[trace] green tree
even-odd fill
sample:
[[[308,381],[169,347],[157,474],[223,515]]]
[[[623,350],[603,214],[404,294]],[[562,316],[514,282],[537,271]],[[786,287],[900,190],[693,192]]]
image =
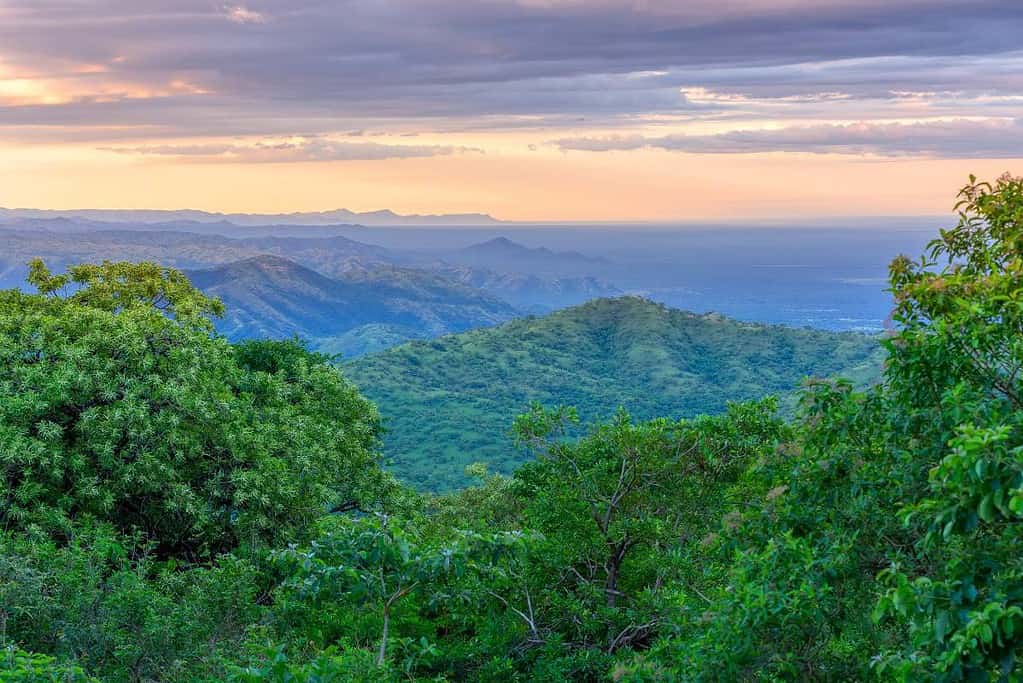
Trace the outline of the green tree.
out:
[[[901,258],[892,264],[892,283],[898,306],[895,314],[903,329],[892,341],[888,382],[906,417],[899,425],[927,468],[926,488],[904,508],[905,519],[925,531],[917,545],[923,561],[910,566],[895,564],[883,575],[891,588],[879,605],[878,617],[887,614],[908,628],[909,638],[905,651],[892,653],[882,664],[905,681],[927,676],[940,680],[1023,680],[1019,668],[1023,650],[1023,462],[1023,180],[1006,176],[993,183],[972,182],[960,193],[960,223],[931,243],[929,256],[915,263]]]
[[[993,184],[973,183],[963,191],[959,226],[942,232],[925,257],[916,262],[900,256],[890,267],[897,328],[885,342],[889,355],[881,386],[859,393],[844,381],[813,381],[806,388],[795,440],[752,465],[731,495],[737,503],[709,538],[706,569],[711,587],[703,616],[684,611],[676,629],[686,636],[663,639],[634,670],[647,676],[654,661],[663,681],[682,676],[696,680],[857,680],[1020,681],[1019,660],[1023,643],[1023,576],[1020,502],[1023,483],[1023,413],[1020,409],[1023,360],[1023,182],[1006,176]]]
[[[523,466],[515,476],[525,508],[525,523],[545,536],[531,579],[541,595],[534,609],[545,622],[542,627],[585,649],[595,648],[611,654],[622,648],[645,646],[660,630],[672,609],[674,585],[682,579],[687,549],[697,544],[722,504],[720,496],[756,457],[770,451],[785,430],[774,414],[776,401],[769,399],[757,404],[731,404],[726,415],[677,422],[661,419],[635,424],[623,410],[610,422],[595,425],[587,435],[575,441],[564,438],[567,425],[576,418],[572,409],[548,411],[537,406],[515,422],[519,439],[537,454],[536,461]]]
[[[33,262],[30,279],[40,292],[0,291],[0,524],[7,528],[67,537],[75,519],[86,517],[107,521],[126,532],[137,530],[156,543],[158,555],[196,559],[244,545],[273,543],[290,538],[329,506],[368,506],[388,483],[378,468],[376,411],[335,369],[291,341],[236,348],[213,333],[209,317],[222,307],[190,286],[180,273],[151,264],[110,263],[72,267],[66,275],[52,275],[41,262]]]
[[[421,540],[402,530],[402,521],[380,516],[359,521],[343,522],[334,530],[320,537],[304,550],[293,547],[275,554],[276,559],[288,577],[284,587],[315,604],[338,602],[361,606],[373,605],[380,612],[380,630],[376,660],[378,667],[386,663],[393,614],[405,601],[414,597],[433,604],[452,598],[449,590],[451,583],[470,574],[491,576],[494,565],[520,550],[524,541],[520,534],[460,534],[455,541],[436,543]]]
[[[331,648],[318,655],[311,662],[299,663],[290,661],[283,646],[270,649],[262,661],[243,668],[235,667],[228,675],[228,683],[393,683],[399,679],[394,669],[381,667],[368,652],[357,650],[339,654]]]

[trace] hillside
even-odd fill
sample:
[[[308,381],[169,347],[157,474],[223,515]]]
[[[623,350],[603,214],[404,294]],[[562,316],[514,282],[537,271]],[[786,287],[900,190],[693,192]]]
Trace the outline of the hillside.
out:
[[[638,418],[688,416],[722,411],[728,402],[792,392],[805,376],[842,374],[867,383],[880,372],[881,352],[874,337],[743,323],[715,315],[695,315],[633,297],[598,300],[540,318],[523,318],[498,327],[407,344],[345,364],[346,372],[379,407],[389,430],[384,447],[399,475],[421,488],[442,490],[462,484],[465,465],[482,460],[495,470],[509,473],[522,459],[506,436],[515,415],[523,411],[530,401],[577,406],[584,420],[608,415],[622,404]]]
[[[516,311],[508,305],[478,290],[456,284],[422,271],[395,268],[351,273],[341,278],[330,278],[288,259],[277,256],[263,255],[209,269],[188,272],[189,279],[209,295],[218,297],[226,304],[227,314],[216,323],[219,330],[232,339],[262,337],[285,338],[297,335],[316,344],[322,337],[331,339],[330,349],[334,352],[352,355],[351,349],[342,343],[345,334],[368,325],[390,325],[392,330],[405,330],[405,338],[431,336],[499,323],[514,317]],[[361,339],[351,342],[359,348],[366,348],[367,342]],[[369,343],[368,348],[380,348],[379,344]]]

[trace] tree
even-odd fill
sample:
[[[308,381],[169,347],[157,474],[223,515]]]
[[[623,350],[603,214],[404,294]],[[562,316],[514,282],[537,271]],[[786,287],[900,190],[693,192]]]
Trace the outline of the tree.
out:
[[[1017,681],[1023,649],[1023,536],[1023,414],[1019,401],[1023,387],[1023,181],[1005,177],[992,184],[972,182],[961,194],[959,226],[942,232],[919,262],[900,256],[890,266],[897,328],[883,341],[889,353],[881,385],[859,393],[845,381],[811,381],[805,390],[795,440],[749,468],[732,495],[737,502],[709,539],[706,567],[713,578],[703,617],[685,612],[676,628],[687,635],[659,642],[643,664],[658,663],[666,681],[681,675],[694,680],[749,679],[862,680],[872,676],[895,681]]]
[[[515,476],[525,508],[525,523],[546,537],[534,575],[535,585],[544,587],[546,598],[557,603],[541,606],[547,617],[558,622],[554,630],[568,629],[564,637],[582,647],[598,647],[611,654],[621,648],[642,646],[658,631],[669,605],[661,590],[677,579],[678,565],[671,560],[687,546],[696,542],[719,506],[712,503],[714,492],[733,482],[753,457],[771,448],[785,430],[774,414],[776,403],[769,399],[758,404],[730,405],[727,415],[677,422],[661,419],[636,424],[624,410],[609,422],[596,424],[586,436],[574,441],[566,439],[566,426],[576,419],[572,409],[545,410],[538,406],[516,420],[517,437],[537,454],[537,461],[524,465]]]
[[[519,534],[462,534],[454,541],[438,544],[425,543],[402,530],[400,521],[381,517],[341,523],[337,529],[320,537],[304,550],[293,547],[275,554],[275,558],[287,575],[285,587],[316,604],[341,601],[357,605],[374,605],[380,613],[380,632],[376,660],[377,666],[385,666],[393,612],[410,596],[422,594],[426,602],[436,602],[448,597],[444,591],[450,581],[470,574],[489,573],[495,565],[521,549],[524,538]]]
[[[72,267],[67,274],[53,275],[38,261],[32,264],[30,280],[40,292],[0,291],[0,524],[8,528],[67,537],[76,518],[106,520],[126,532],[138,530],[156,544],[158,555],[198,559],[244,545],[272,543],[291,537],[331,505],[372,505],[373,498],[389,484],[378,468],[376,410],[333,368],[292,341],[236,348],[212,332],[210,316],[223,308],[190,286],[181,273],[152,264],[107,263]]]
[[[889,389],[902,408],[902,419],[895,424],[927,467],[922,492],[902,509],[905,520],[923,531],[917,545],[920,558],[912,567],[897,562],[882,574],[890,588],[878,606],[877,617],[889,616],[909,630],[905,649],[888,653],[882,665],[904,681],[928,677],[938,680],[1020,680],[1019,666],[1023,652],[1023,455],[1023,180],[1006,175],[991,184],[972,181],[960,194],[960,223],[931,243],[929,255],[915,263],[901,257],[892,264],[892,284],[897,303],[896,318],[903,328],[890,344],[892,358],[887,374]]]
[[[379,667],[363,650],[339,655],[330,648],[308,663],[295,663],[290,661],[283,647],[278,647],[270,650],[262,662],[244,668],[236,667],[229,674],[228,683],[393,683],[400,679],[392,669]]]

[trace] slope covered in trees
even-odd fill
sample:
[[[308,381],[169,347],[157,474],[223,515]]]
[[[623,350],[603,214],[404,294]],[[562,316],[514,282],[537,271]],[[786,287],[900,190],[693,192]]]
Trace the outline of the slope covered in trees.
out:
[[[636,420],[623,410],[580,431],[573,407],[534,405],[512,422],[517,442],[535,456],[508,478],[474,467],[475,485],[445,496],[428,496],[397,486],[376,465],[377,414],[337,369],[292,343],[250,342],[235,347],[212,333],[209,317],[220,309],[176,272],[150,264],[82,265],[63,277],[35,264],[31,279],[41,293],[3,292],[0,303],[0,680],[305,682],[494,681],[980,681],[1023,681],[1023,181],[1006,177],[993,184],[973,183],[962,194],[960,225],[941,233],[923,259],[896,258],[890,269],[898,329],[883,342],[889,354],[880,383],[859,391],[843,379],[817,380],[805,388],[795,420],[779,419],[774,399],[731,405],[720,415]]]
[[[498,327],[404,345],[347,363],[344,370],[382,410],[386,423],[385,450],[401,477],[423,489],[442,490],[466,484],[463,468],[474,461],[485,462],[496,471],[511,473],[525,456],[513,447],[506,417],[524,410],[531,403],[577,405],[584,419],[608,418],[621,406],[639,418],[686,417],[723,411],[728,401],[750,400],[769,394],[791,394],[805,377],[843,374],[865,383],[879,376],[883,353],[876,337],[743,323],[715,315],[695,315],[634,297],[598,300],[540,318],[519,319]]]

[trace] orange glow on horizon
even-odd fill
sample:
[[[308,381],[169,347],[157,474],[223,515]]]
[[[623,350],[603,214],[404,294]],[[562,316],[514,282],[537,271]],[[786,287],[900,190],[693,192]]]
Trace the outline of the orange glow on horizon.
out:
[[[83,148],[32,146],[0,148],[0,206],[65,209],[96,208],[185,208],[224,212],[279,213],[347,208],[358,212],[388,208],[401,213],[489,213],[500,219],[524,221],[637,221],[716,220],[837,215],[914,215],[948,213],[950,200],[970,172],[988,178],[1023,166],[1023,160],[958,160],[872,159],[835,155],[768,153],[761,154],[701,155],[651,150],[593,153],[520,148],[507,142],[495,152],[406,159],[280,163],[199,163],[186,158],[147,158]]]

